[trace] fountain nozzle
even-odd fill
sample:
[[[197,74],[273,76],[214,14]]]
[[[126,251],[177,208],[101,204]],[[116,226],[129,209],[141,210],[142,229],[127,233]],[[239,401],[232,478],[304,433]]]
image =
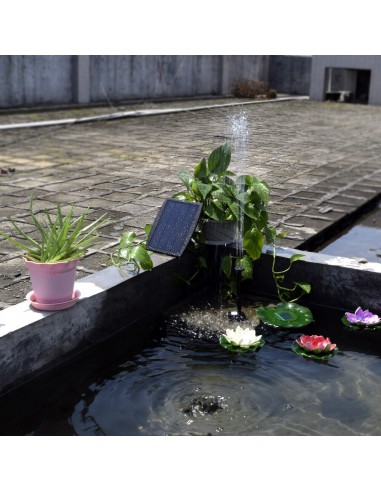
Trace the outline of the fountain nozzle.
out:
[[[236,265],[235,270],[237,278],[237,286],[236,307],[237,307],[236,311],[229,311],[228,316],[229,320],[232,321],[236,321],[241,322],[246,320],[247,319],[245,314],[242,310],[241,298],[240,293],[241,280],[241,276],[243,269],[244,268],[238,267]]]
[[[247,319],[245,313],[241,311],[230,311],[229,310],[228,315],[229,320],[233,322],[234,321],[241,322],[246,320]]]

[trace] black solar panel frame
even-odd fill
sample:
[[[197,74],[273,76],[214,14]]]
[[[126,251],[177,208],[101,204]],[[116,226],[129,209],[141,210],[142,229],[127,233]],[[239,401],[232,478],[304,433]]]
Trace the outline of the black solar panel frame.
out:
[[[147,249],[156,252],[165,254],[171,256],[180,257],[185,250],[193,234],[199,220],[202,208],[202,203],[182,201],[169,198],[165,200],[158,213],[152,226],[147,242]]]

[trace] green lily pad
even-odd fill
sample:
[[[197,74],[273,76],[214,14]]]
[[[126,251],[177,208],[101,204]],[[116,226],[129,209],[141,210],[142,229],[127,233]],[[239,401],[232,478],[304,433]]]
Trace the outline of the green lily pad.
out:
[[[229,350],[233,352],[238,352],[242,353],[252,351],[256,351],[263,347],[265,344],[265,342],[262,337],[257,343],[247,348],[234,345],[229,342],[225,335],[221,335],[219,342],[222,347]]]
[[[347,320],[346,316],[344,315],[341,319],[342,322],[344,326],[352,330],[357,331],[375,331],[381,329],[381,323],[376,324],[372,325],[366,325],[358,323],[357,324],[351,323]]]
[[[338,348],[336,347],[331,351],[327,353],[316,354],[311,352],[308,352],[304,350],[298,345],[296,341],[294,341],[292,345],[292,349],[295,354],[308,358],[311,358],[317,360],[326,360],[338,353]]]
[[[262,306],[256,309],[256,312],[261,321],[271,326],[287,328],[299,328],[307,325],[313,321],[313,315],[309,309],[296,303],[281,303],[274,307],[268,307]]]

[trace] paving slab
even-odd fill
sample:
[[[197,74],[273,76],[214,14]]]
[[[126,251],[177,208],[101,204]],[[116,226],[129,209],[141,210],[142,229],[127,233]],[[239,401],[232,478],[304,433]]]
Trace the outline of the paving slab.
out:
[[[233,140],[232,171],[250,173],[268,182],[271,188],[270,221],[279,229],[288,230],[284,246],[296,248],[379,195],[381,191],[381,107],[353,104],[313,102],[305,99],[286,100],[263,103],[224,105],[216,99],[191,102],[182,112],[63,125],[0,130],[0,166],[14,171],[0,175],[0,230],[9,230],[8,215],[25,222],[28,217],[29,197],[33,194],[36,208],[53,210],[57,202],[67,206],[74,204],[80,208],[90,205],[92,218],[107,211],[112,220],[101,232],[101,241],[97,248],[92,249],[79,267],[78,276],[104,269],[106,252],[110,252],[123,231],[133,229],[142,234],[145,225],[153,221],[163,201],[183,187],[175,174],[181,170],[192,170],[195,164],[227,139]],[[0,288],[9,289],[1,302],[0,309],[18,303],[28,287],[22,260],[13,249],[0,240]],[[54,118],[75,116],[74,110],[63,113],[31,112],[0,113],[0,125]],[[237,122],[242,125],[244,139],[237,138]],[[192,104],[198,108],[202,103],[213,108],[192,110]],[[180,107],[186,103],[172,102],[171,107]],[[12,267],[15,275],[23,271],[22,277],[12,277]],[[103,114],[106,108],[97,108],[97,114]],[[94,115],[94,108],[89,108],[86,113]],[[159,109],[170,103],[160,103]]]

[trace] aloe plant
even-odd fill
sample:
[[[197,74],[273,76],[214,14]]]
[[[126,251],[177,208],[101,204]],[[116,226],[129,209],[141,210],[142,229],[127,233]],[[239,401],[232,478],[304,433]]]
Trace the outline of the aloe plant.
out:
[[[30,215],[39,235],[39,239],[35,239],[23,231],[15,222],[12,218],[8,218],[15,230],[21,237],[23,241],[14,238],[5,233],[0,231],[0,235],[18,248],[24,251],[24,258],[31,261],[42,263],[53,263],[73,260],[84,256],[90,246],[94,244],[98,238],[97,231],[108,222],[107,214],[104,214],[96,220],[89,224],[85,225],[85,220],[89,211],[89,207],[77,218],[73,218],[74,210],[74,205],[70,208],[68,213],[64,216],[61,209],[61,205],[57,204],[57,211],[55,219],[46,209],[42,218],[33,212],[33,201],[31,197],[29,211]]]

